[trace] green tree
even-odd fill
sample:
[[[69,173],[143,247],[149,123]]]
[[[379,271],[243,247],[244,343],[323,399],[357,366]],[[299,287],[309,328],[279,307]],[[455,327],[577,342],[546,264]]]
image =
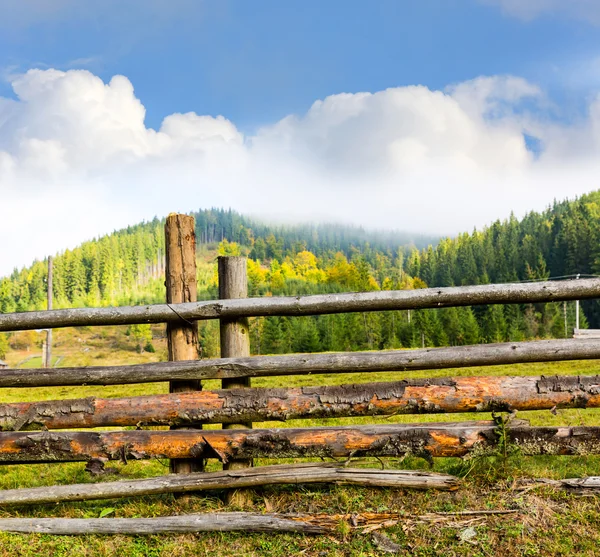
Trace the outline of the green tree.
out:
[[[0,359],[5,359],[8,352],[9,346],[8,337],[4,334],[0,334]]]
[[[152,343],[152,335],[151,326],[148,324],[135,324],[129,326],[128,331],[130,337],[134,342],[139,353],[143,353],[148,346],[149,351],[153,351]]]

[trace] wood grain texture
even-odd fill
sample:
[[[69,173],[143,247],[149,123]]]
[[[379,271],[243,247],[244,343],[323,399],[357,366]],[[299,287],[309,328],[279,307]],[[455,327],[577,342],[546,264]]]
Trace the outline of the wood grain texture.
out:
[[[307,534],[321,534],[329,531],[325,528],[296,519],[289,519],[281,515],[238,512],[240,513],[215,513],[147,518],[112,518],[90,519],[60,518],[0,518],[0,532],[34,533],[56,535],[110,534],[149,535],[161,533],[182,533],[235,531],[252,532],[293,532]]]
[[[193,217],[180,214],[171,214],[166,218],[165,229],[166,261],[166,300],[168,304],[197,302],[195,221]],[[199,359],[199,343],[197,322],[181,320],[167,322],[167,340],[169,361],[187,361]],[[170,464],[172,473],[188,473],[202,470],[203,466],[202,460],[172,460]],[[198,379],[170,381],[169,387],[170,393],[178,393],[201,390],[201,384]]]

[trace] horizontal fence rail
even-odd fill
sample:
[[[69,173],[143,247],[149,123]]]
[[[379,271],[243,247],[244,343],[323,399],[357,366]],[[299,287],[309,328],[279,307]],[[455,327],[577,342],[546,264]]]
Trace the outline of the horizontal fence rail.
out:
[[[558,408],[600,408],[600,375],[593,376],[527,377],[470,377],[415,379],[403,381],[315,387],[279,388],[246,388],[104,399],[98,398],[0,404],[0,430],[8,431],[51,429],[94,428],[112,426],[182,426],[203,423],[236,423],[242,421],[286,421],[292,419],[385,416],[396,414],[419,414],[553,409]]]
[[[120,307],[67,309],[4,314],[0,315],[0,332],[78,326],[122,325],[148,323],[177,322],[182,320],[229,319],[258,316],[293,316],[372,311],[417,309],[494,304],[533,303],[596,298],[600,297],[600,279],[591,278],[568,281],[549,281],[533,283],[516,283],[390,291],[330,294],[290,297],[268,297],[140,306]]]
[[[234,358],[226,358],[173,362],[160,362],[133,365],[72,368],[4,369],[0,374],[0,387],[22,387],[129,384],[153,382],[255,377],[366,372],[404,372],[420,370],[457,368],[543,362],[600,359],[600,339],[563,339],[550,340],[405,350],[304,354]]]
[[[122,460],[161,458],[217,458],[225,463],[235,459],[266,458],[345,457],[400,457],[408,455],[418,456],[429,460],[433,457],[462,457],[475,450],[480,455],[497,448],[499,441],[498,425],[493,421],[476,422],[403,424],[339,427],[260,429],[199,430],[88,432],[5,432],[0,434],[0,464],[82,461],[97,459]],[[523,455],[585,455],[600,453],[600,427],[530,427],[524,420],[513,420],[510,426],[503,427],[502,442],[517,446]]]

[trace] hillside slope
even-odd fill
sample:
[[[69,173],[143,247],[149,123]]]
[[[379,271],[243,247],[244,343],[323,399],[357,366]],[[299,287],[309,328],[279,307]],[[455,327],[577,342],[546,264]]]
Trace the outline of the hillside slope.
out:
[[[212,209],[195,213],[198,244],[198,282],[200,299],[216,298],[216,258],[218,254],[247,254],[250,296],[311,294],[325,292],[415,288],[543,279],[600,272],[600,191],[572,201],[557,202],[542,213],[531,212],[519,221],[512,215],[508,220],[425,247],[403,243],[409,238],[391,233],[369,233],[359,228],[322,225],[291,226],[269,226],[230,211]],[[348,350],[449,345],[568,336],[574,324],[574,304],[544,304],[339,315],[301,318],[259,318],[251,321],[252,349],[254,353],[310,352],[324,350]],[[164,298],[164,221],[155,219],[86,243],[55,257],[54,307],[113,305],[161,302]],[[36,263],[0,281],[0,312],[45,309],[46,261]],[[217,356],[216,323],[200,323],[201,340],[204,356]],[[593,326],[600,326],[600,311],[597,301],[583,303],[585,314]],[[0,334],[0,358],[12,340]]]

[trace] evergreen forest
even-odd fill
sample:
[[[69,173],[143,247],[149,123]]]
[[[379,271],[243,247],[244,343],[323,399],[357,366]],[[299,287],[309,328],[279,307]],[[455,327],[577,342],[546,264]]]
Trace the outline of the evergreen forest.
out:
[[[196,220],[199,299],[217,299],[216,262],[217,255],[248,255],[249,295],[254,296],[300,295],[333,292],[402,289],[554,279],[565,280],[600,274],[600,190],[569,201],[556,202],[542,212],[531,212],[520,220],[512,215],[485,228],[443,239],[390,232],[370,232],[358,227],[335,225],[270,225],[229,210],[213,209],[192,213]],[[256,354],[379,349],[470,344],[571,336],[574,325],[574,303],[558,303],[470,307],[290,318],[282,317],[251,319],[252,352]],[[143,304],[164,302],[164,220],[157,218],[79,245],[54,256],[54,308]],[[26,311],[46,308],[47,261],[38,261],[0,280],[0,312]],[[199,322],[203,356],[218,356],[218,323]],[[581,327],[600,328],[600,306],[596,300],[582,302]],[[0,355],[8,340],[0,337]]]

